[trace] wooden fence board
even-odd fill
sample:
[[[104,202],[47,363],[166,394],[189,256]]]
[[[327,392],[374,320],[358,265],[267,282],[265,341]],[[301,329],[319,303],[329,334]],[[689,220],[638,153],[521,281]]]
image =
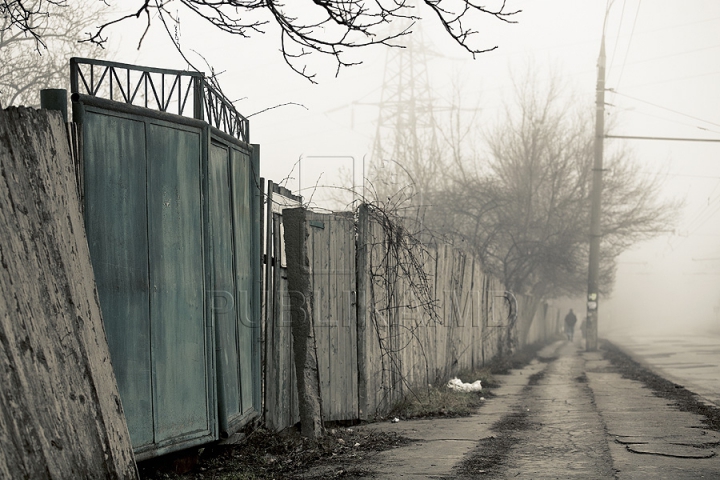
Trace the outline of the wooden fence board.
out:
[[[404,270],[409,261],[394,243],[397,239],[379,221],[372,219],[367,207],[360,207],[356,248],[353,220],[348,216],[308,213],[309,230],[308,255],[313,268],[313,290],[315,294],[315,332],[324,420],[350,420],[384,415],[411,390],[423,388],[430,383],[443,382],[458,371],[480,368],[498,354],[508,350],[508,330],[512,328],[504,288],[497,280],[485,275],[479,262],[473,257],[449,245],[442,244],[423,252],[414,252],[429,283],[429,298],[419,298],[413,287],[422,281]],[[437,302],[437,319],[428,315],[421,303],[429,299]],[[532,337],[542,336],[545,330],[534,327]],[[345,276],[358,280],[356,287],[346,281]],[[542,323],[545,318],[536,318],[535,322]],[[357,298],[350,292],[357,289]]]
[[[298,396],[293,354],[288,285],[286,265],[284,261],[283,238],[282,207],[299,203],[296,197],[287,196],[291,193],[269,181],[268,193],[265,265],[266,273],[266,327],[265,356],[265,424],[271,431],[279,431],[296,424],[299,420]]]
[[[295,424],[299,421],[298,396],[294,363],[294,352],[292,344],[292,340],[289,293],[287,276],[283,274],[283,269],[279,268],[276,272],[276,287],[280,301],[275,304],[277,343],[277,347],[282,353],[280,369],[280,376],[281,380],[279,392],[279,415],[282,419],[279,430]],[[274,220],[279,231],[281,217],[276,215]],[[282,246],[278,237],[276,245],[276,251],[278,255]]]

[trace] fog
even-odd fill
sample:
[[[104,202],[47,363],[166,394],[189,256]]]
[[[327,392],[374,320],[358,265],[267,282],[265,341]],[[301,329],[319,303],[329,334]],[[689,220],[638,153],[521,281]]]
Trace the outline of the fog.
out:
[[[310,64],[317,73],[317,86],[291,71],[282,59],[277,30],[270,26],[267,33],[244,40],[223,35],[181,11],[178,38],[193,64],[208,72],[204,61],[194,51],[201,53],[219,76],[220,85],[242,114],[249,115],[277,105],[293,103],[251,116],[251,142],[261,144],[262,176],[278,182],[286,178],[286,187],[312,197],[317,206],[333,208],[331,189],[313,188],[318,184],[346,188],[354,172],[358,189],[370,158],[382,95],[387,49],[377,46],[353,53],[362,65],[341,69],[336,78],[334,65],[320,61]],[[632,149],[645,174],[663,173],[663,196],[685,200],[677,223],[659,238],[634,246],[619,258],[616,283],[611,297],[600,299],[600,332],[618,333],[627,330],[688,332],[720,329],[720,143],[617,140]],[[714,0],[666,1],[616,0],[611,9],[606,28],[608,62],[606,103],[608,116],[619,135],[707,138],[720,138],[720,3]],[[499,49],[473,58],[441,32],[441,26],[430,17],[421,23],[423,36],[433,54],[426,61],[435,104],[449,106],[459,90],[462,108],[473,109],[479,129],[475,140],[496,121],[504,103],[512,98],[514,78],[533,68],[541,83],[556,74],[566,86],[564,92],[593,107],[597,63],[606,1],[547,0],[543,2],[513,1],[510,6],[522,9],[515,25],[489,21],[480,31],[485,45]],[[179,69],[186,68],[157,22],[137,50],[144,24],[131,21],[109,31],[111,60]],[[583,301],[576,301],[577,312],[584,312]]]

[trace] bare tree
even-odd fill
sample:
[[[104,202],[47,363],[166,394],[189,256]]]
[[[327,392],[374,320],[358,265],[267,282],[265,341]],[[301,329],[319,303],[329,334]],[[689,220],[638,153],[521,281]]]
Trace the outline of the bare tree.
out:
[[[420,19],[420,9],[427,11],[458,44],[473,55],[498,48],[485,46],[479,38],[478,26],[483,18],[491,18],[503,22],[514,23],[513,18],[520,10],[508,8],[505,0],[490,0],[490,7],[468,0],[423,0],[419,2],[408,0],[318,0],[286,2],[270,0],[125,0],[123,6],[130,12],[111,17],[95,29],[86,40],[92,43],[103,45],[112,26],[133,19],[143,19],[148,30],[155,18],[161,22],[170,37],[179,49],[169,25],[176,20],[169,9],[170,5],[179,5],[219,30],[243,38],[272,29],[279,32],[279,41],[284,59],[291,69],[313,82],[316,75],[309,70],[306,57],[315,54],[334,59],[337,70],[357,63],[347,53],[352,50],[377,44],[396,45],[399,38],[410,33],[413,23]],[[73,3],[68,0],[4,0],[0,7],[0,14],[17,30],[42,43],[47,31],[38,27],[38,18],[48,17],[58,5],[68,7]]]
[[[64,5],[66,0],[4,0],[0,6],[0,16],[2,16],[3,22],[1,27],[2,31],[9,30],[13,30],[31,38],[38,43],[43,44],[42,38],[45,32],[43,26],[43,22],[50,14],[54,7]]]
[[[576,108],[560,99],[560,85],[555,81],[546,92],[540,92],[531,77],[518,87],[516,104],[487,136],[489,155],[485,158],[478,156],[473,165],[460,161],[455,164],[456,173],[447,187],[434,193],[431,221],[435,229],[454,235],[481,258],[487,270],[501,278],[509,289],[543,298],[582,293],[586,287],[589,240],[590,187],[593,159],[593,137],[592,108],[581,114]],[[601,283],[605,292],[610,290],[614,278],[615,258],[633,243],[653,236],[667,229],[677,211],[678,204],[659,200],[660,178],[642,175],[626,149],[616,148],[607,150],[603,194]]]
[[[99,4],[93,1],[76,1],[67,3],[62,0],[4,0],[0,5],[0,94],[0,105],[6,106],[16,104],[39,106],[39,90],[45,88],[66,88],[69,83],[69,58],[73,56],[86,56],[97,53],[99,49],[87,43],[79,43],[84,33],[93,27],[98,18]]]

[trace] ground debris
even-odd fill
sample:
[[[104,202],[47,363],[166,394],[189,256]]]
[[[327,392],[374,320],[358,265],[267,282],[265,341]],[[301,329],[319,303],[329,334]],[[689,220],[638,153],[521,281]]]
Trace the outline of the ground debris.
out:
[[[202,449],[197,465],[187,473],[175,473],[173,463],[169,458],[161,458],[139,464],[141,478],[149,480],[169,479],[174,480],[186,479],[247,480],[257,479],[346,478],[361,476],[366,472],[362,466],[365,460],[377,452],[408,444],[411,440],[393,432],[357,431],[346,428],[329,428],[320,442],[314,443],[303,437],[293,428],[277,435],[260,428],[249,435],[246,441],[238,445],[213,446]]]

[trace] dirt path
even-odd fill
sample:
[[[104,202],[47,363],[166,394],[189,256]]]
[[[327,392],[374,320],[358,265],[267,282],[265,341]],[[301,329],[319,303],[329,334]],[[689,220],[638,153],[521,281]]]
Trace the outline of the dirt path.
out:
[[[478,442],[494,441],[503,438],[493,429],[501,422],[507,423],[506,416],[515,409],[519,409],[527,393],[527,384],[535,376],[545,370],[548,364],[534,359],[529,365],[520,370],[514,370],[506,375],[494,376],[501,384],[500,388],[493,389],[493,397],[488,399],[477,414],[467,417],[404,421],[396,424],[387,423],[372,424],[361,428],[373,431],[392,432],[414,440],[407,446],[379,453],[372,460],[372,464],[364,465],[373,472],[368,478],[381,479],[396,479],[456,478],[459,472],[454,468],[478,447]],[[479,460],[481,466],[475,465],[480,470],[484,471],[487,465],[494,465],[502,461],[508,445],[502,444],[499,440],[489,449],[484,449],[487,456]],[[543,349],[547,357],[552,357],[561,343]]]
[[[519,405],[494,428],[508,448],[504,453],[504,461],[498,465],[484,471],[500,478],[534,478],[555,477],[557,472],[562,472],[562,478],[614,478],[611,456],[606,439],[604,423],[594,404],[593,394],[588,386],[583,361],[574,345],[565,343],[557,351],[558,358],[548,363],[545,369],[530,377]],[[475,453],[474,457],[484,457],[488,449],[487,441]],[[465,473],[480,473],[469,468],[473,463],[470,457],[466,463]]]

